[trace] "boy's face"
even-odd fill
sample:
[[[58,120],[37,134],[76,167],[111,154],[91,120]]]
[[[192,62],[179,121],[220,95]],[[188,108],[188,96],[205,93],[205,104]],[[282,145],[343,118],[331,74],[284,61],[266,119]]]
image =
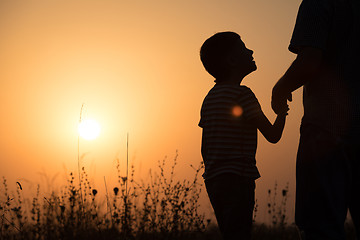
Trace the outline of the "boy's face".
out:
[[[239,36],[238,43],[234,49],[234,50],[230,57],[230,64],[235,67],[237,71],[245,76],[254,71],[257,69],[254,59],[252,55],[253,51],[247,48]]]

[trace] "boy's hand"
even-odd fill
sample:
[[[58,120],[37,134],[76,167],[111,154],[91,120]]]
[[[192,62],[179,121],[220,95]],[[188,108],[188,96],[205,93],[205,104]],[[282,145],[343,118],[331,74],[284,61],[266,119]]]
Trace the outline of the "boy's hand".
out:
[[[276,114],[279,116],[287,116],[288,115],[289,107],[286,103],[286,107],[285,105],[284,108],[280,109],[278,109],[278,112]]]

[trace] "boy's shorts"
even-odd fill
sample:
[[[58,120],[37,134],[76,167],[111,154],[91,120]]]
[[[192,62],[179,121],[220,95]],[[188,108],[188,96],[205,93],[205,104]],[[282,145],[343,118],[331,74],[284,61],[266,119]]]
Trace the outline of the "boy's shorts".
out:
[[[360,201],[359,195],[360,191],[360,144],[359,140],[346,140],[333,135],[312,125],[305,125],[301,127],[301,134],[296,166],[296,207],[295,220],[297,225],[305,234],[306,240],[310,240],[314,239],[318,240],[345,239],[344,227],[344,223],[349,209],[356,227],[359,231],[360,217],[359,205]]]
[[[251,233],[252,219],[254,204],[255,180],[247,177],[243,177],[235,174],[230,173],[228,174],[222,174],[211,179],[205,180],[206,189],[211,203],[215,213],[219,228],[224,240],[243,239],[251,239]]]

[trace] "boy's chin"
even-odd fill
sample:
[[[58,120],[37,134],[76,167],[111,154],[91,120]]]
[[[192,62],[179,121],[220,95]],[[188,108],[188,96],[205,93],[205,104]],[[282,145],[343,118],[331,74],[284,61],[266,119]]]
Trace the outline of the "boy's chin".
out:
[[[253,72],[257,70],[257,67],[255,63],[251,66],[249,73],[249,75],[252,71]]]
[[[249,69],[248,73],[244,76],[246,76],[253,72],[255,72],[257,70],[257,66],[255,65],[250,68]]]
[[[257,70],[257,66],[255,62],[256,61],[252,61],[252,63],[253,71]]]

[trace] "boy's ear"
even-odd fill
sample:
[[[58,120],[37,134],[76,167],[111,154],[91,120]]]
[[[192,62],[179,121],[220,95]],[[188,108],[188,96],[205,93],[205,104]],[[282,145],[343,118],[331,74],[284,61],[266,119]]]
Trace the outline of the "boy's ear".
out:
[[[237,58],[236,58],[235,54],[230,53],[230,55],[229,53],[227,57],[226,61],[227,59],[227,64],[230,66],[236,66],[238,62]]]

